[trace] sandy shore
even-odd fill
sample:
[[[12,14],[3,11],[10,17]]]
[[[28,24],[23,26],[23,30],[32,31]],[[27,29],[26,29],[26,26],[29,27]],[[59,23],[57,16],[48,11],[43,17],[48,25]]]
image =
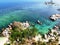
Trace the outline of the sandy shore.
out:
[[[0,37],[0,45],[4,45],[8,39],[7,37]]]

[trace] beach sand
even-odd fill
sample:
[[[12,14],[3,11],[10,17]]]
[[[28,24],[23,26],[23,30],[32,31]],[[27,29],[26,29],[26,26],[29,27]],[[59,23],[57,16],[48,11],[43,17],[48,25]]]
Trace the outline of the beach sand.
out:
[[[7,37],[0,37],[0,45],[4,45],[8,39]]]

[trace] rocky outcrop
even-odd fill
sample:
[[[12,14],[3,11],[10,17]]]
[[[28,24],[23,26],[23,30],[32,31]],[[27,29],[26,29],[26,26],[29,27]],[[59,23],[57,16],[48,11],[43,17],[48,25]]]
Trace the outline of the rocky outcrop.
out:
[[[50,15],[50,20],[54,21],[59,19],[60,18],[60,14],[56,14],[51,16]]]

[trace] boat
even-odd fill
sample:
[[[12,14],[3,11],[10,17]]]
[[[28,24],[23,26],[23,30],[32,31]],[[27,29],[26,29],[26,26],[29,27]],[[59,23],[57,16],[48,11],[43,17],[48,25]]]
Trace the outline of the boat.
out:
[[[37,22],[37,24],[41,25],[42,23],[42,21],[41,23],[38,19]]]

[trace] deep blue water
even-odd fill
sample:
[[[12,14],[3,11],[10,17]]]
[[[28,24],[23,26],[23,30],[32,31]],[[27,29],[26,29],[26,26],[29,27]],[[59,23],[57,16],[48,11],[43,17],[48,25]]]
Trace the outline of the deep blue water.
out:
[[[25,2],[21,3],[0,3],[0,28],[2,28],[8,26],[8,24],[9,24],[14,21],[19,21],[23,22],[28,21],[35,24],[35,26],[38,30],[39,31],[44,33],[48,32],[48,29],[53,27],[54,26],[59,23],[60,20],[53,22],[49,19],[50,16],[57,13],[60,14],[60,12],[56,9],[60,8],[60,6],[56,5],[45,5],[43,1],[43,4],[42,2],[38,3],[40,2],[36,3],[38,2],[32,2],[28,3]],[[35,22],[38,20],[39,20],[44,24],[40,25],[39,25]]]

